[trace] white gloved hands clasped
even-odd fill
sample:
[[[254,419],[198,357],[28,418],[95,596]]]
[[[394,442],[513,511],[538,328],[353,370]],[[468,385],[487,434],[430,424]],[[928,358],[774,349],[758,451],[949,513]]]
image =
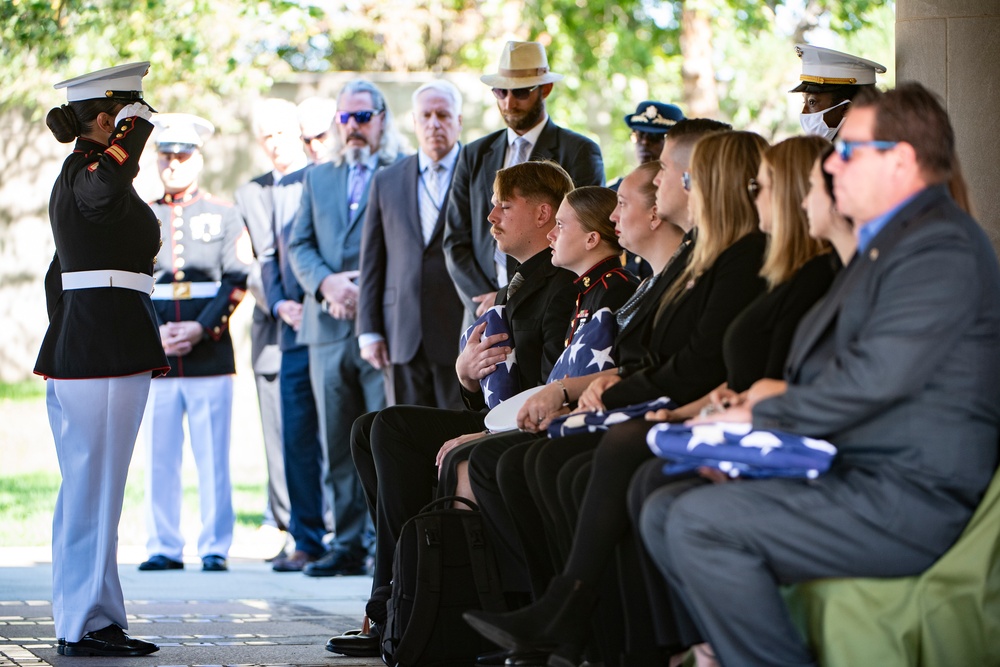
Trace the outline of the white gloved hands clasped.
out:
[[[118,113],[115,120],[115,124],[126,118],[138,116],[146,120],[151,120],[152,113],[148,107],[142,102],[134,102],[122,108]]]

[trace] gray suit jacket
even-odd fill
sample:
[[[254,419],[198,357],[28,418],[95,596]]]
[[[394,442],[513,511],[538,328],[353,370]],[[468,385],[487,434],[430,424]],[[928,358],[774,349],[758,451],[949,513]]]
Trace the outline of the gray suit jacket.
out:
[[[456,165],[445,221],[444,250],[448,268],[466,308],[473,312],[477,309],[471,297],[498,290],[494,257],[495,241],[490,233],[490,224],[487,219],[491,209],[492,188],[496,172],[503,167],[507,145],[505,128],[473,142],[464,147]],[[604,185],[604,171],[600,148],[588,138],[558,126],[549,118],[533,149],[530,160],[555,160],[569,173],[576,186]]]
[[[849,508],[890,533],[931,548],[945,548],[956,538],[978,502],[997,465],[1000,416],[1000,270],[991,244],[977,223],[954,204],[943,185],[926,189],[900,210],[837,278],[829,293],[802,321],[791,346],[785,375],[790,385],[786,394],[761,402],[753,409],[755,427],[774,428],[832,441],[841,451],[832,473],[817,482],[828,491],[830,503]]]
[[[358,269],[362,230],[372,176],[357,208],[353,212],[348,209],[348,180],[350,167],[345,163],[338,166],[328,162],[306,170],[301,202],[293,224],[289,241],[289,253],[294,273],[305,292],[303,319],[297,340],[301,344],[330,343],[354,336],[354,320],[336,320],[321,309],[319,291],[322,280],[331,274]],[[380,161],[375,171],[386,165]]]
[[[418,194],[419,168],[417,154],[405,158],[381,171],[373,177],[362,236],[360,294],[358,312],[358,333],[378,333],[386,338],[392,364],[404,364],[412,360],[422,342],[429,359],[440,364],[454,364],[458,351],[458,342],[461,330],[463,308],[446,268],[442,247],[444,206],[441,211],[430,243],[424,246]]]

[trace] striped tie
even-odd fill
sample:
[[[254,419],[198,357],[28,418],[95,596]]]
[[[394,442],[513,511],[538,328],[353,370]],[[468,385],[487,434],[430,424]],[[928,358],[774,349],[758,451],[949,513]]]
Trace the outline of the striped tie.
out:
[[[422,181],[426,190],[420,198],[420,207],[421,223],[424,245],[427,246],[430,242],[437,224],[440,213],[440,175],[444,168],[439,163],[433,163],[427,167],[423,173]]]

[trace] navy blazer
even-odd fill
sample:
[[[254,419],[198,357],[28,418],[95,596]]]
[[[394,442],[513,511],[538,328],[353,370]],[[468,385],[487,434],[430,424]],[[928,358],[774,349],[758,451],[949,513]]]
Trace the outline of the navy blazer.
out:
[[[288,350],[297,347],[296,332],[284,322],[276,322],[273,316],[274,308],[282,299],[302,303],[304,292],[293,272],[288,253],[288,242],[293,222],[301,200],[304,175],[309,166],[282,177],[276,186],[271,172],[262,175],[239,187],[234,194],[235,205],[246,225],[259,266],[262,294],[254,292],[258,307],[254,314],[253,358],[255,370],[258,370],[258,360],[265,351],[258,349],[260,342],[280,342],[280,350]],[[269,325],[279,332],[280,339],[270,341],[265,337]],[[258,341],[258,331],[265,336],[264,341]]]
[[[351,320],[337,320],[321,309],[319,294],[320,283],[330,274],[359,269],[362,228],[373,174],[356,209],[351,212],[348,207],[348,182],[350,166],[345,162],[339,165],[328,163],[318,165],[306,170],[300,206],[292,226],[288,244],[292,268],[305,293],[303,320],[296,341],[301,344],[331,343],[355,336],[355,322]],[[375,171],[388,165],[380,160]]]
[[[494,257],[495,241],[490,233],[490,224],[487,219],[492,207],[492,190],[496,172],[503,167],[507,147],[506,128],[472,142],[464,147],[458,159],[447,208],[444,238],[444,250],[449,272],[467,309],[472,313],[477,309],[472,297],[494,291],[498,288]],[[530,160],[551,160],[560,164],[571,176],[576,186],[604,185],[604,171],[600,148],[588,138],[558,126],[549,118],[532,151]]]
[[[830,475],[848,482],[830,486],[829,502],[848,507],[891,533],[933,549],[946,548],[960,533],[997,468],[1000,418],[1000,268],[990,242],[980,226],[954,203],[943,184],[926,188],[891,218],[866,249],[839,274],[829,292],[800,323],[792,343],[785,372],[788,391],[753,407],[756,428],[776,428],[832,441],[840,451]]]
[[[358,315],[358,333],[376,333],[386,338],[391,361],[395,364],[405,364],[412,360],[422,344],[429,359],[435,363],[453,365],[458,354],[458,342],[461,331],[463,308],[446,267],[442,247],[445,206],[441,210],[429,243],[425,247],[418,199],[419,160],[417,155],[412,155],[374,174],[368,200],[369,204],[362,234]]]

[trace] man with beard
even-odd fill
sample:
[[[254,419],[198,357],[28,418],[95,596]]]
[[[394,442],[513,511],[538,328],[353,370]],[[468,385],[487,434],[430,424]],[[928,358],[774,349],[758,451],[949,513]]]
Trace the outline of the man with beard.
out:
[[[569,173],[576,187],[604,184],[604,171],[600,148],[591,140],[556,125],[546,114],[545,100],[562,76],[549,71],[546,54],[542,45],[536,42],[512,42],[505,45],[497,74],[483,75],[480,80],[491,88],[507,127],[471,143],[463,149],[456,167],[445,220],[444,250],[449,272],[467,309],[467,324],[493,305],[496,292],[514,273],[515,263],[499,250],[491,234],[487,218],[492,208],[492,187],[497,171],[531,159],[555,161]]]
[[[372,173],[397,160],[400,142],[382,92],[369,81],[357,80],[348,83],[337,96],[336,139],[330,162],[317,165],[305,173],[301,204],[290,234],[289,250],[292,267],[306,294],[297,341],[308,346],[309,373],[319,421],[323,456],[324,489],[334,513],[335,536],[326,555],[302,568],[308,576],[364,575],[367,550],[364,539],[368,517],[364,494],[351,458],[350,434],[353,421],[362,414],[383,409],[385,402],[382,372],[362,359],[355,330],[361,236]]]

